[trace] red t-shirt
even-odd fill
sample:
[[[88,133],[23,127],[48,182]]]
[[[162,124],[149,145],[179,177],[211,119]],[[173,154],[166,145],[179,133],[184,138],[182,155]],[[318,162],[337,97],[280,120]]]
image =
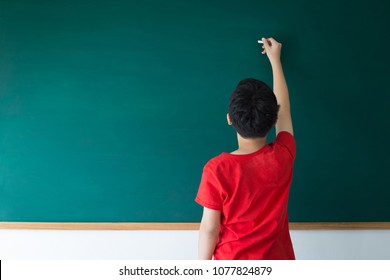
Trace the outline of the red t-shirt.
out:
[[[208,208],[221,211],[221,224],[218,241],[214,254],[214,259],[236,260],[243,259],[257,260],[262,259],[295,259],[289,232],[287,206],[293,171],[293,164],[296,154],[296,146],[294,138],[290,133],[282,131],[277,136],[275,141],[264,146],[259,150],[251,154],[239,155],[223,153],[212,159],[205,165],[197,196],[195,200],[201,205]]]

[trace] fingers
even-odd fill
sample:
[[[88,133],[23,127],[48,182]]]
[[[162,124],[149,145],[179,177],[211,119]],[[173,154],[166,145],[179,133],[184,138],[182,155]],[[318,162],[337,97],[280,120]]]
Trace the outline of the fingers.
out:
[[[263,45],[262,47],[263,49],[262,54],[266,54],[267,52],[268,49],[269,51],[270,47],[269,42],[266,38],[262,38]]]
[[[273,38],[272,37],[268,39],[272,46],[281,46],[282,44],[277,41]]]
[[[268,40],[272,43],[270,44],[274,43],[277,43],[277,41],[272,37],[268,38]]]
[[[263,44],[262,48],[263,48],[262,54],[267,54],[269,57],[269,55],[274,56],[274,55],[279,53],[280,56],[280,52],[282,45],[282,44],[277,41],[272,37],[268,38],[264,38],[263,36],[262,40]]]
[[[262,38],[263,45],[270,46],[276,45],[280,44],[280,45],[282,44],[277,41],[272,37],[270,38]]]
[[[267,39],[266,38],[262,38],[263,45],[265,48],[266,49],[270,47],[271,45],[270,46],[270,41]]]
[[[265,46],[264,45],[262,46],[263,50],[261,53],[264,54],[266,53]]]
[[[283,45],[277,41],[272,37],[269,38],[262,38],[263,45],[263,49],[265,49],[265,51],[280,47]]]

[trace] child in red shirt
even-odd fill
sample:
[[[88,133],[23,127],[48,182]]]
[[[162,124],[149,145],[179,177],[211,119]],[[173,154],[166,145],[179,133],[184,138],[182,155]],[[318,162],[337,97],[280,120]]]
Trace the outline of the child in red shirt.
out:
[[[227,115],[228,123],[234,127],[237,133],[239,149],[231,153],[223,153],[212,159],[205,165],[198,193],[195,200],[204,207],[199,236],[199,259],[206,259],[259,259],[295,259],[294,252],[289,233],[287,205],[293,170],[293,164],[296,154],[296,149],[291,118],[289,96],[280,59],[281,44],[272,38],[263,38],[263,54],[267,54],[271,64],[274,78],[274,92],[263,82],[253,79],[246,79],[241,81],[231,96]],[[270,144],[266,144],[266,135],[275,124],[277,139]]]

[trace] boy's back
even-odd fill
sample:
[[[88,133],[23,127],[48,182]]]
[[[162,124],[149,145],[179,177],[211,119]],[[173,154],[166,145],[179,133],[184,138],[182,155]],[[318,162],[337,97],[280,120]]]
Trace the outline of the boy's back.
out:
[[[284,131],[279,133],[275,141],[263,147],[254,153],[241,155],[224,153],[210,160],[204,168],[202,179],[196,199],[198,203],[208,208],[222,211],[219,239],[214,252],[214,259],[295,259],[288,228],[287,208],[290,185],[291,184],[296,147],[294,137],[289,133]]]

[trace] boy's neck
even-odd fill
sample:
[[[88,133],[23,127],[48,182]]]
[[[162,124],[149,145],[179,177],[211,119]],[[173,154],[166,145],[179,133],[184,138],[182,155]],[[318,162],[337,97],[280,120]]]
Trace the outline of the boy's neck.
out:
[[[266,137],[250,138],[244,138],[240,135],[237,133],[238,146],[239,146],[237,150],[234,151],[230,154],[249,154],[257,151],[263,147],[266,143]]]

